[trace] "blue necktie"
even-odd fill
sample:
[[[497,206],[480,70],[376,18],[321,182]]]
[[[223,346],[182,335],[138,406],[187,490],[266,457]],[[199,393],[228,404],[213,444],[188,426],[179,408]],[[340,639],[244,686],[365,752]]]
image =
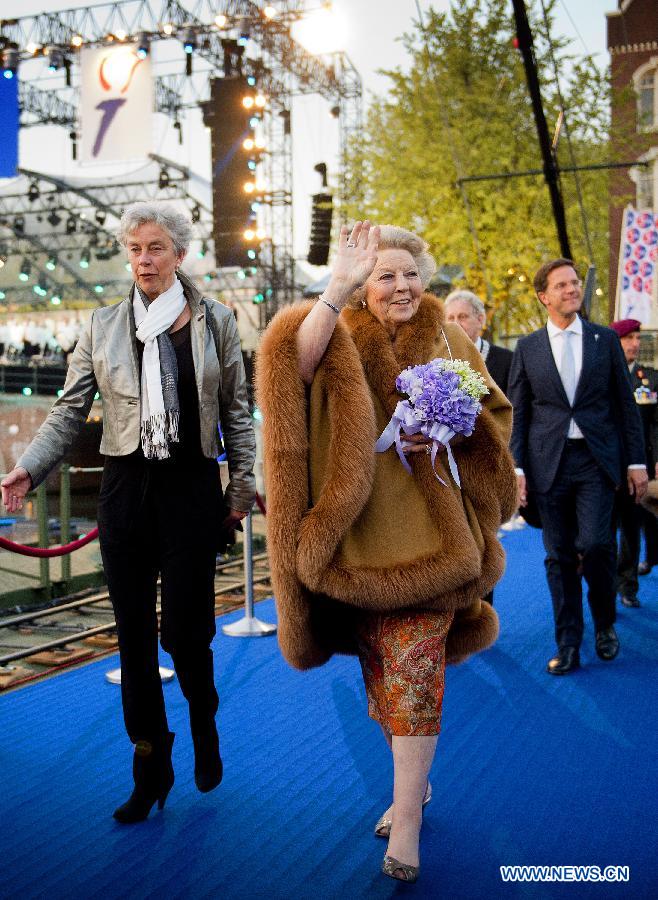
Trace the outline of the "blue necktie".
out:
[[[572,344],[573,331],[565,330],[563,333],[563,347],[560,373],[564,388],[570,405],[573,406],[576,388],[575,362]]]

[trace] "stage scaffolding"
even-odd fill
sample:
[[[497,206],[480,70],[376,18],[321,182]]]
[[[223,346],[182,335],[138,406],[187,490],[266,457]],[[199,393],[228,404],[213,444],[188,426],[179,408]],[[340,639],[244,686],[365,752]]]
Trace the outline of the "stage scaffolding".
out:
[[[155,110],[170,117],[183,143],[186,111],[199,108],[210,96],[210,78],[224,76],[224,41],[249,34],[244,59],[245,72],[258,75],[258,88],[268,95],[269,103],[263,123],[268,151],[262,162],[269,189],[262,205],[263,228],[268,236],[261,247],[257,282],[268,289],[260,314],[262,327],[280,306],[291,301],[297,293],[293,247],[292,98],[298,94],[318,94],[339,122],[343,182],[347,177],[345,155],[350,136],[361,131],[362,98],[361,79],[347,56],[341,53],[316,58],[291,38],[290,27],[305,14],[306,2],[276,2],[277,16],[269,18],[263,5],[245,0],[198,0],[184,4],[170,0],[120,0],[116,2],[0,21],[0,49],[16,48],[20,55],[21,128],[52,123],[69,130],[72,154],[76,152],[78,136],[79,74],[77,55],[81,48],[134,41],[139,34],[147,34],[149,42],[164,41],[181,46],[181,52],[165,62],[155,79]],[[181,198],[197,210],[196,237],[206,246],[212,246],[212,214],[194,195],[188,172],[173,161],[152,157],[157,165],[147,183],[76,184],[35,171],[21,173],[33,187],[31,201],[23,190],[0,195],[0,252],[9,257],[30,256],[36,269],[65,297],[84,289],[93,296],[97,281],[74,264],[62,267],[69,276],[59,285],[46,269],[47,254],[65,257],[89,249],[104,262],[118,254],[112,228],[125,204],[136,198]],[[46,53],[57,48],[66,58],[56,90],[43,90],[40,83]],[[44,229],[27,227],[38,218],[46,222],[54,209],[67,221],[69,209],[77,228],[67,234],[65,224],[44,233]],[[182,35],[191,29],[196,39],[191,75],[182,72]],[[235,283],[230,273],[218,271],[215,281],[223,290]],[[112,274],[117,284],[130,278],[119,270]],[[163,168],[168,174],[167,186],[158,186]],[[27,288],[18,286],[5,289],[15,295]],[[358,185],[353,172],[350,181],[351,194]],[[108,291],[96,295],[100,303]]]

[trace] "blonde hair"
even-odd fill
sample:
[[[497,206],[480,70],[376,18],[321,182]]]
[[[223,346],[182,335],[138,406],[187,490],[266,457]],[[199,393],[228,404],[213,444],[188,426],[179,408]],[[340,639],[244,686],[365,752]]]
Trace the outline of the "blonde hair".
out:
[[[388,249],[400,249],[408,251],[412,257],[418,269],[418,274],[425,289],[437,268],[434,258],[429,252],[427,243],[418,235],[401,227],[392,225],[382,225],[380,231],[380,238],[377,252]],[[366,288],[364,284],[354,292],[348,302],[348,306],[355,308],[361,307],[366,294]]]

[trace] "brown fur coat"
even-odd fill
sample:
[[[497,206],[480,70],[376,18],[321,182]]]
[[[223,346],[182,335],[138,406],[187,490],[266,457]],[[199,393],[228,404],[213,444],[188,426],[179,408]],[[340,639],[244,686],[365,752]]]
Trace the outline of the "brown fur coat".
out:
[[[298,374],[296,339],[298,327],[313,305],[309,302],[284,309],[271,321],[259,349],[256,384],[263,420],[268,542],[279,621],[279,642],[289,664],[302,669],[322,664],[335,652],[355,653],[353,621],[357,609],[391,612],[405,608],[427,608],[456,612],[447,643],[448,662],[455,662],[492,644],[498,633],[496,611],[479,601],[502,576],[505,555],[495,535],[499,526],[514,510],[516,480],[507,445],[511,424],[511,406],[487,373],[481,356],[459,326],[443,323],[443,306],[432,294],[424,294],[414,319],[400,327],[394,346],[383,326],[366,310],[343,310],[309,391]],[[485,377],[489,390],[472,436],[453,445],[463,490],[452,482],[442,453],[435,464],[447,487],[433,476],[429,455],[415,455],[410,476],[402,467],[394,448],[376,455],[373,448],[400,398],[394,380],[404,368],[451,354],[466,360]]]

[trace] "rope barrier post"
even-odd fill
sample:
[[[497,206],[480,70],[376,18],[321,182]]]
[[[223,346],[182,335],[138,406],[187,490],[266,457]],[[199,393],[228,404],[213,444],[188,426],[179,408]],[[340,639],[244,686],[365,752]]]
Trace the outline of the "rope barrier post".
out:
[[[70,520],[71,512],[70,475],[70,466],[67,464],[62,464],[60,472],[60,543],[63,545],[69,543],[71,534]],[[71,555],[67,554],[61,557],[61,577],[64,582],[68,581],[71,576]]]
[[[245,615],[239,620],[231,624],[222,627],[223,633],[229,636],[240,637],[265,636],[275,634],[277,629],[276,625],[263,622],[254,617],[254,598],[252,530],[252,517],[250,512],[243,521],[243,546],[245,581]]]
[[[48,547],[49,543],[46,483],[45,480],[37,487],[37,512],[38,534],[38,543],[40,547]],[[40,585],[46,596],[50,597],[50,590],[51,586],[50,577],[50,559],[44,556],[39,558],[40,568]]]

